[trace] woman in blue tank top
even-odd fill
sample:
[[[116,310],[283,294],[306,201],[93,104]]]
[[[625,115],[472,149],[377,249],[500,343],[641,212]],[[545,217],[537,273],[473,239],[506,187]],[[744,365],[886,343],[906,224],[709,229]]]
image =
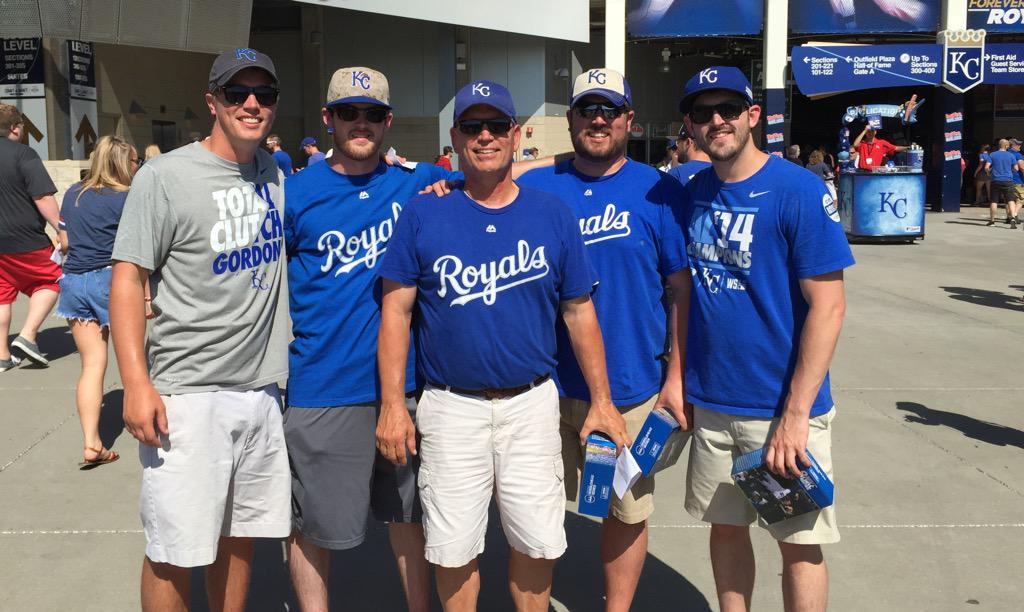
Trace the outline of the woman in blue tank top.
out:
[[[103,383],[107,362],[109,331],[108,303],[111,278],[111,255],[122,211],[131,181],[140,163],[137,150],[120,137],[104,136],[97,142],[89,172],[84,180],[72,186],[64,196],[59,224],[62,244],[66,253],[57,315],[66,318],[81,359],[82,367],[76,390],[76,401],[84,438],[83,461],[78,465],[84,469],[118,460],[119,454],[105,447],[98,432],[103,394]]]

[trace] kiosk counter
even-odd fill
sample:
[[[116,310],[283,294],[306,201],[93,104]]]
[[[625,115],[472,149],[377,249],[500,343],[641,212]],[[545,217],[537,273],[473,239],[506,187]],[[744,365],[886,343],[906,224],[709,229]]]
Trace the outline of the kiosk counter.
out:
[[[849,238],[865,237],[909,241],[924,237],[926,178],[919,168],[901,167],[883,167],[872,171],[843,172],[839,174],[838,207],[844,230]]]

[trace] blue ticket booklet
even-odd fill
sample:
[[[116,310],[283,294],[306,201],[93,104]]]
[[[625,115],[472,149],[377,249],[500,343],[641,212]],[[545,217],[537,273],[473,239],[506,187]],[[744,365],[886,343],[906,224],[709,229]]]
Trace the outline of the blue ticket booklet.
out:
[[[799,478],[785,477],[773,473],[766,467],[764,459],[767,448],[762,448],[735,458],[732,477],[737,486],[741,489],[763,520],[769,524],[775,523],[830,506],[833,502],[833,484],[817,463],[810,451],[806,453],[811,462],[801,473]]]

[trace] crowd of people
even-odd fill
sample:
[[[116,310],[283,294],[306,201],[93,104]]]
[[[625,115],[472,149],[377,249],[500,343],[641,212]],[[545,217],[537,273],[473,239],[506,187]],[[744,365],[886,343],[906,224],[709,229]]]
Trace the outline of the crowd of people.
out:
[[[988,226],[995,225],[1000,203],[1005,207],[1005,221],[1014,230],[1020,223],[1019,214],[1024,198],[1024,156],[1021,152],[1022,141],[1016,138],[1001,138],[996,144],[995,150],[989,145],[983,145],[980,150],[978,163],[973,176],[975,187],[975,205],[983,205],[987,203],[989,207],[989,217]]]
[[[321,113],[334,149],[322,161],[314,138],[301,141],[310,163],[297,174],[271,131],[280,93],[273,60],[252,48],[219,54],[211,69],[205,101],[214,123],[209,137],[144,161],[126,140],[101,138],[86,178],[67,192],[58,214],[53,185],[34,152],[7,137],[0,146],[0,371],[17,365],[6,344],[12,302],[19,292],[30,296],[29,318],[11,350],[44,364],[35,333],[60,293],[58,315],[67,319],[83,362],[77,395],[85,443],[83,465],[117,460],[96,433],[108,336],[113,341],[124,390],[124,426],[139,442],[143,473],[140,509],[146,538],[141,584],[143,610],[184,610],[189,602],[190,567],[206,567],[207,593],[215,609],[241,610],[246,599],[253,538],[287,538],[291,579],[302,610],[327,610],[331,550],[354,548],[365,540],[368,513],[386,524],[409,610],[429,609],[432,572],[445,610],[476,609],[489,504],[494,500],[510,548],[509,589],[518,610],[548,610],[554,562],[571,546],[564,529],[565,500],[576,498],[587,435],[600,432],[625,453],[653,408],[666,408],[690,435],[685,511],[711,525],[711,563],[722,610],[749,610],[755,574],[749,529],[757,514],[729,477],[735,456],[765,446],[770,470],[796,478],[813,456],[832,479],[829,367],[844,315],[843,269],[854,263],[823,177],[758,150],[750,134],[762,117],[743,72],[718,65],[688,79],[679,106],[683,124],[668,175],[625,156],[634,103],[627,79],[610,68],[587,69],[575,81],[566,115],[573,152],[513,163],[522,136],[511,92],[493,81],[472,81],[455,94],[450,146],[434,164],[388,164],[380,150],[394,117],[386,75],[366,67],[339,68],[330,81]],[[607,610],[629,610],[643,569],[656,482],[650,475],[613,500],[600,542]],[[829,573],[820,545],[839,541],[833,506],[768,526],[783,556],[782,590],[787,609],[824,610]],[[0,137],[24,128],[17,111],[0,105]],[[63,271],[43,224],[55,228]]]

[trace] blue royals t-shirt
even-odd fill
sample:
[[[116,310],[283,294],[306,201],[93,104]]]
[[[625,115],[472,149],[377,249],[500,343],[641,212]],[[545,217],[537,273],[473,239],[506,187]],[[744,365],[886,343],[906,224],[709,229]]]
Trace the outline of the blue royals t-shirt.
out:
[[[347,176],[334,171],[329,163],[317,163],[286,180],[284,226],[288,266],[290,311],[294,338],[289,347],[288,404],[299,407],[342,406],[376,401],[380,397],[376,352],[380,315],[380,284],[374,273],[386,251],[402,206],[424,186],[448,177],[450,173],[432,164],[417,164],[414,170],[381,164],[368,175]],[[414,352],[410,350],[407,375],[407,392],[415,389]]]
[[[419,369],[428,382],[469,389],[504,388],[522,385],[553,371],[556,352],[555,323],[560,311],[560,302],[590,294],[595,280],[575,219],[568,207],[554,196],[522,186],[514,202],[497,210],[479,205],[459,189],[440,199],[430,194],[410,200],[398,222],[387,253],[377,272],[382,278],[417,287],[418,322],[415,326]]]
[[[568,204],[572,210],[600,282],[593,298],[604,340],[608,373],[613,402],[620,405],[633,404],[647,399],[659,390],[663,380],[664,362],[659,358],[666,351],[667,319],[662,299],[664,291],[663,278],[687,267],[680,215],[684,191],[676,181],[651,167],[629,160],[615,174],[602,177],[590,177],[577,172],[570,161],[523,174],[517,182],[555,195]],[[589,391],[576,360],[564,324],[558,326],[558,363],[556,381],[563,396],[589,401]]]
[[[810,172],[783,159],[770,155],[763,167],[747,180],[724,184],[713,171],[700,173],[685,189],[691,194],[685,232],[693,283],[685,372],[686,400],[708,409],[738,415],[772,418],[781,413],[794,369],[808,306],[800,290],[799,280],[840,270],[855,263],[843,231],[838,211],[823,182]],[[827,413],[833,405],[827,374],[812,406],[811,417]]]
[[[691,160],[672,168],[667,173],[677,179],[682,185],[686,185],[697,173],[713,165],[709,162],[698,160]]]
[[[1016,168],[1017,158],[1012,151],[1008,150],[1002,151],[1003,150],[990,153],[991,173],[991,177],[993,181],[1008,182],[1012,183]]]
[[[1012,180],[1016,185],[1024,184],[1024,177],[1017,163],[1024,159],[1024,155],[1017,151],[1011,149],[1009,152],[1013,154],[1015,160],[1013,165]]]

